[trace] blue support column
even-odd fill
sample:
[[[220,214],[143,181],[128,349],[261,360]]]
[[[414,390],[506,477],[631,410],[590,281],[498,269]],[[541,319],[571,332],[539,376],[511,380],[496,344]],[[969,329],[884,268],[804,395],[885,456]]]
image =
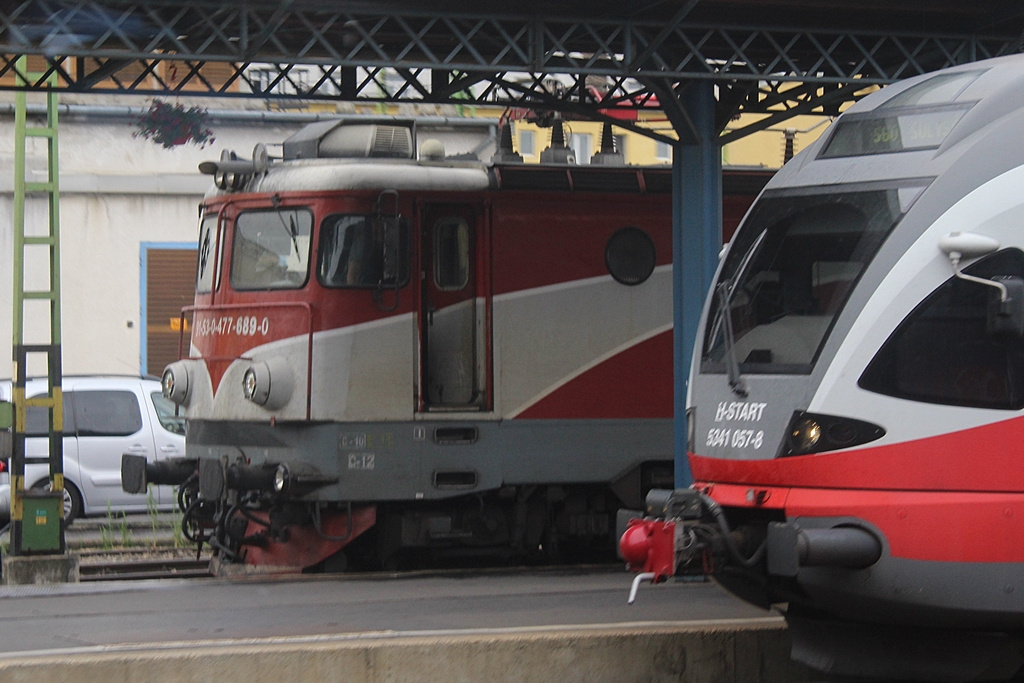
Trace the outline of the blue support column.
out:
[[[693,483],[687,455],[687,433],[686,400],[689,376],[699,320],[705,298],[716,269],[721,245],[721,216],[722,206],[721,155],[714,124],[715,97],[713,83],[696,81],[685,90],[679,102],[689,120],[693,136],[690,140],[680,134],[681,142],[674,148],[673,167],[674,388],[674,425],[675,487],[686,487]]]

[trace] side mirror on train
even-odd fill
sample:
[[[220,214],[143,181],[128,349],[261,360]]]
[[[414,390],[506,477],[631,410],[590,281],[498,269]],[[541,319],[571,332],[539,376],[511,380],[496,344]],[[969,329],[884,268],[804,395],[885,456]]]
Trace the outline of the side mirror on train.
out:
[[[989,236],[972,233],[953,232],[940,238],[938,246],[949,258],[955,276],[962,280],[978,283],[990,288],[986,314],[986,331],[989,335],[1008,337],[1015,339],[1024,339],[1024,278],[1017,276],[995,276],[988,279],[963,273],[960,268],[960,261],[965,258],[976,258],[996,252],[1000,247],[999,242]]]
[[[1024,279],[1019,276],[994,276],[991,281],[1001,286],[1000,290],[993,288],[989,296],[986,315],[986,331],[989,335],[1019,339],[1024,339]]]

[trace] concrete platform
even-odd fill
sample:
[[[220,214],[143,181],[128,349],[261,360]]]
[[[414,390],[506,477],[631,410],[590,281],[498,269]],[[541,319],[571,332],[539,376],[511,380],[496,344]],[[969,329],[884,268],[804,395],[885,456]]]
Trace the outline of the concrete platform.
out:
[[[410,575],[340,575],[111,582],[0,587],[0,681],[39,683],[101,680],[116,683],[199,681],[333,681],[379,683],[399,681],[572,682],[685,681],[707,683],[799,683],[820,678],[791,661],[788,632],[781,617],[741,602],[710,583],[679,581],[643,587],[633,605],[627,603],[631,574],[607,569],[554,570],[512,568],[485,572],[423,572]]]
[[[599,683],[678,681],[693,683],[794,683],[816,680],[815,674],[790,661],[788,636],[783,620],[758,620],[631,624],[605,627],[487,629],[451,632],[363,634],[252,639],[231,641],[166,643],[144,646],[92,647],[61,651],[58,658],[51,653],[0,656],[0,680],[15,683],[44,683],[87,680],[197,683],[216,679],[256,683],[264,681],[344,681],[348,683],[382,683],[386,681],[502,682],[513,683],[584,681]]]
[[[8,586],[21,585],[41,585],[71,583],[77,583],[79,579],[79,557],[70,554],[56,555],[38,555],[10,556],[5,554],[2,559],[2,585]]]

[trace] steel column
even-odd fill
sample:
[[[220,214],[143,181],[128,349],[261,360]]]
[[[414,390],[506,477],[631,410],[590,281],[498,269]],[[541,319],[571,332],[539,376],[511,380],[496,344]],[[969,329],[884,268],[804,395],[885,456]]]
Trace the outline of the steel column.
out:
[[[692,481],[687,455],[688,422],[686,413],[688,382],[699,320],[704,300],[716,270],[722,237],[721,224],[722,218],[721,151],[715,126],[715,96],[713,83],[701,82],[692,84],[681,93],[679,102],[689,122],[690,136],[673,149],[673,243],[674,361],[675,487],[689,486]]]

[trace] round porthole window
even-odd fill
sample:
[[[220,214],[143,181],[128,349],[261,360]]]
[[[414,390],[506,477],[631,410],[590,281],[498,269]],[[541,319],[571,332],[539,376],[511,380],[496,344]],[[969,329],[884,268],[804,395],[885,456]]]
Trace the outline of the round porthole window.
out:
[[[656,249],[651,237],[644,231],[636,227],[624,227],[613,234],[607,244],[605,252],[606,267],[615,280],[626,285],[638,285],[649,278],[656,265]]]

